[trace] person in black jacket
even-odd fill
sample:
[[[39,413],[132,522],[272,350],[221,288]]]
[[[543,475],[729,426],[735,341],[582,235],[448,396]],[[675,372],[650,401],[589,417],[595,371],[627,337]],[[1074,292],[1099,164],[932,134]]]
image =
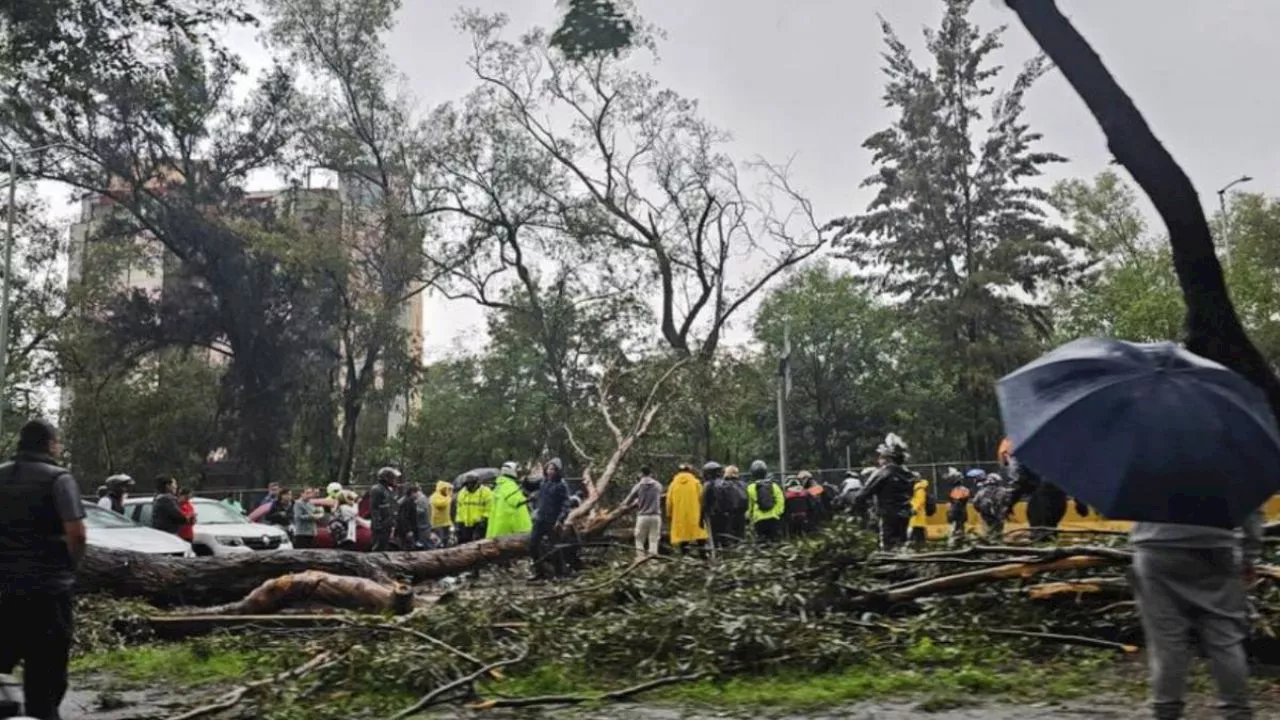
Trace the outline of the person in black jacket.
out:
[[[529,548],[533,566],[533,579],[548,579],[547,566],[551,564],[554,574],[560,575],[565,573],[564,556],[553,546],[548,548],[548,540],[554,542],[561,534],[560,529],[571,508],[569,491],[562,478],[562,462],[556,457],[545,464],[538,497],[538,502],[533,519]]]
[[[1044,479],[1024,464],[1019,462],[1015,456],[1010,456],[1009,471],[1013,477],[1015,490],[1012,502],[1015,503],[1023,497],[1027,498],[1027,516],[1031,542],[1042,542],[1053,538],[1055,531],[1066,514],[1068,507],[1068,496],[1064,491],[1052,483]],[[1088,514],[1088,507],[1076,500],[1076,510],[1082,516]]]
[[[702,523],[710,531],[713,546],[718,548],[730,546],[739,539],[733,535],[736,525],[736,518],[741,512],[737,494],[737,486],[723,477],[723,468],[718,462],[710,461],[704,465],[702,472]]]
[[[397,500],[394,489],[402,474],[394,468],[384,467],[377,472],[375,483],[369,492],[369,510],[372,541],[371,552],[387,551],[390,547],[397,511]]]
[[[861,507],[870,499],[876,499],[879,522],[880,548],[886,551],[895,549],[905,542],[909,523],[912,512],[910,503],[915,481],[913,475],[905,466],[906,446],[896,435],[890,434],[878,448],[878,467],[854,499],[854,507]]]
[[[22,427],[14,460],[0,466],[0,616],[4,622],[4,636],[0,643],[0,673],[10,674],[19,662],[23,663],[23,683],[26,715],[41,720],[59,720],[59,707],[67,689],[67,670],[72,640],[74,572],[85,552],[84,510],[76,481],[67,470],[57,465],[54,458],[61,453],[55,427],[43,420],[31,420]]]
[[[188,518],[182,513],[177,495],[177,482],[173,477],[160,476],[156,478],[157,494],[153,500],[151,524],[154,529],[176,535],[182,527],[188,523]]]
[[[401,549],[408,551],[422,548],[421,531],[419,524],[419,503],[420,487],[415,484],[409,484],[406,489],[404,495],[399,502],[396,520],[396,533]]]

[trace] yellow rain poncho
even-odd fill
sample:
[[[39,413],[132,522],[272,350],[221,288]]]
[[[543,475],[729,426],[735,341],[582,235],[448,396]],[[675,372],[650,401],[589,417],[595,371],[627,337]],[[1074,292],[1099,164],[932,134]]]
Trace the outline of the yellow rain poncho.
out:
[[[682,471],[675,476],[667,492],[666,507],[670,530],[670,541],[673,546],[708,539],[708,532],[701,524],[701,508],[702,486],[699,480],[690,472]]]
[[[439,481],[430,499],[431,513],[431,524],[433,529],[449,528],[452,524],[451,516],[452,494],[452,487],[450,483],[443,481]]]
[[[924,479],[920,479],[915,482],[910,503],[912,514],[909,523],[909,527],[928,527],[928,498],[929,482]]]

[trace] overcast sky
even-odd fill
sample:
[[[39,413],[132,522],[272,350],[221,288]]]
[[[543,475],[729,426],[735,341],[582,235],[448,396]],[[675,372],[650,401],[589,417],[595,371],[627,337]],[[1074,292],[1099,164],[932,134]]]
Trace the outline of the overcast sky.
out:
[[[892,120],[883,105],[879,54],[883,46],[876,13],[883,15],[914,48],[921,48],[920,28],[938,23],[943,4],[934,0],[636,0],[641,13],[668,33],[655,74],[663,83],[700,102],[706,117],[735,136],[735,152],[742,158],[758,154],[778,162],[794,156],[795,181],[809,193],[822,217],[860,211],[869,197],[857,184],[872,171],[862,140]],[[1272,91],[1280,50],[1274,33],[1280,26],[1280,1],[1264,0],[1059,0],[1191,177],[1207,207],[1216,207],[1216,189],[1245,172],[1255,178],[1246,188],[1280,195],[1280,95]],[[446,0],[406,0],[389,49],[424,108],[465,94],[474,84],[464,64],[468,47],[450,21],[458,6]],[[1053,72],[1028,95],[1027,121],[1046,136],[1044,146],[1071,159],[1049,179],[1092,176],[1106,167],[1109,156],[1095,122],[1061,76]],[[1011,13],[995,0],[977,0],[974,15],[983,28],[1010,24],[999,60],[1014,68],[1035,52],[1034,44]],[[437,354],[478,321],[479,313],[431,301],[427,316],[427,335],[432,354]],[[554,24],[557,12],[551,0],[476,0],[468,6],[510,14],[514,28]]]
[[[876,13],[889,20],[925,63],[920,28],[938,24],[944,5],[938,0],[635,0],[643,16],[668,32],[654,76],[685,96],[698,99],[706,117],[735,136],[733,152],[742,159],[759,155],[778,163],[794,157],[794,180],[812,199],[821,218],[856,213],[864,208],[869,194],[857,186],[871,172],[870,155],[860,144],[893,119],[882,103],[881,36]],[[1190,176],[1209,210],[1216,208],[1216,189],[1245,173],[1255,178],[1246,189],[1280,195],[1280,100],[1273,81],[1280,64],[1280,0],[1059,0]],[[388,47],[422,111],[464,95],[475,83],[465,65],[468,46],[451,21],[462,4],[451,0],[406,0]],[[1071,162],[1055,167],[1047,182],[1065,177],[1090,177],[1106,167],[1109,157],[1097,124],[1057,72],[1041,80],[1027,98],[1027,121],[1046,136],[1043,147],[1065,155]],[[425,322],[429,357],[438,357],[452,347],[474,347],[481,312],[464,304],[429,299]],[[999,61],[1016,68],[1036,51],[1031,39],[998,0],[977,0],[975,18],[985,29],[1009,23]],[[555,23],[558,14],[553,0],[473,0],[466,6],[509,14],[513,30]],[[254,66],[264,60],[247,34],[231,41]]]

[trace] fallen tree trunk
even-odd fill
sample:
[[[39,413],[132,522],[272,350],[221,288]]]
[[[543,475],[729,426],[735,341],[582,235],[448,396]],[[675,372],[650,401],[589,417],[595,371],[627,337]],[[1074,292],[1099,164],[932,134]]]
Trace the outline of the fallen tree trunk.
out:
[[[180,605],[203,606],[239,601],[269,581],[285,576],[312,571],[366,579],[387,587],[397,581],[415,583],[456,575],[485,566],[527,556],[529,535],[513,535],[434,551],[362,553],[327,550],[292,550],[248,553],[210,558],[177,558],[90,547],[77,573],[77,592],[98,593],[143,599],[158,605]],[[588,519],[580,536],[587,540],[602,533],[623,511],[617,510]]]

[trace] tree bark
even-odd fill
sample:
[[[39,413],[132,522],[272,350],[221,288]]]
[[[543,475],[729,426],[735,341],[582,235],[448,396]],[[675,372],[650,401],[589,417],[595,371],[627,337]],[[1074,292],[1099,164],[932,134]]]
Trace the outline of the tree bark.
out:
[[[386,584],[366,578],[337,575],[312,570],[305,572],[277,577],[264,583],[240,600],[219,606],[198,610],[201,615],[258,615],[274,613],[289,606],[304,603],[321,603],[332,607],[372,613],[392,612],[397,615],[405,615],[413,609],[414,599],[412,588],[402,583]]]
[[[268,581],[287,575],[316,571],[371,580],[388,586],[395,581],[414,583],[455,575],[491,564],[527,556],[528,535],[515,535],[433,551],[362,553],[328,550],[293,550],[249,553],[209,558],[177,558],[90,547],[77,573],[77,590],[82,593],[102,593],[120,597],[140,598],[161,606],[183,605],[202,606],[240,601]],[[580,534],[585,540],[600,535],[621,512],[616,511],[587,519]]]
[[[1105,134],[1111,154],[1128,170],[1155,206],[1168,230],[1174,265],[1186,308],[1187,349],[1238,372],[1265,392],[1274,414],[1280,417],[1280,379],[1249,338],[1232,303],[1202,205],[1190,179],[1152,131],[1134,103],[1114,79],[1098,55],[1051,0],[1005,0],[1048,57],[1052,60],[1088,107]]]

